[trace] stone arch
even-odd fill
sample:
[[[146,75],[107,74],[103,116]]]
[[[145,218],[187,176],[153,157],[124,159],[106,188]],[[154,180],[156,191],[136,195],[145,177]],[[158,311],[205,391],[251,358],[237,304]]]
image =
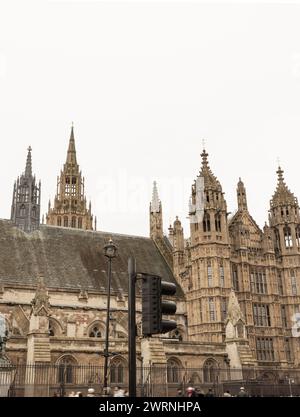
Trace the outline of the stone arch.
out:
[[[58,336],[65,332],[64,331],[62,324],[55,318],[53,317],[49,317],[49,336]]]
[[[85,333],[88,337],[103,338],[104,338],[105,334],[105,329],[106,327],[103,321],[99,320],[94,320],[88,325]]]
[[[120,355],[118,355],[113,358],[110,362],[110,383],[114,385],[122,385],[127,384],[128,380],[128,364],[126,359]]]
[[[175,357],[172,357],[167,360],[167,379],[168,383],[174,383],[179,384],[182,380],[181,374],[182,372],[183,366],[180,360]]]
[[[214,359],[213,358],[209,358],[204,362],[203,367],[203,381],[206,383],[214,383],[218,382],[219,378],[219,366],[218,362]]]
[[[77,360],[73,355],[67,354],[63,354],[65,355],[60,356],[56,362],[58,366],[57,373],[57,382],[61,384],[72,384],[76,383],[76,373],[77,369],[76,369],[78,364]]]
[[[57,379],[58,383],[62,384],[72,384],[76,383],[76,373],[78,362],[76,358],[72,355],[70,354],[65,354],[61,356],[57,360],[56,364],[58,365],[57,374]]]

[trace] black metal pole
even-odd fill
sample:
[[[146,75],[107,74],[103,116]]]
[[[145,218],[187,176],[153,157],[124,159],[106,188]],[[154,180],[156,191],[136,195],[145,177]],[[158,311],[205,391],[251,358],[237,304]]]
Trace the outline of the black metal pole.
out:
[[[135,260],[132,256],[128,261],[129,286],[128,287],[128,323],[129,335],[128,340],[129,362],[129,397],[136,397],[136,300],[136,287],[135,289],[136,281],[136,267]]]
[[[109,346],[109,334],[110,312],[110,304],[111,282],[111,266],[112,260],[110,257],[109,260],[108,274],[107,283],[107,305],[106,326],[105,342],[104,359],[104,380],[103,389],[105,394],[107,393],[108,379],[108,368]]]

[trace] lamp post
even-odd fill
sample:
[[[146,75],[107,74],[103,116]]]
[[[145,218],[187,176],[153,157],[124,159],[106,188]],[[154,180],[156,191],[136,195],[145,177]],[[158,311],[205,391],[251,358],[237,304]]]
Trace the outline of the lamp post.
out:
[[[106,326],[105,342],[104,357],[104,380],[103,389],[106,394],[108,384],[107,383],[108,369],[109,347],[109,332],[110,310],[110,301],[111,287],[112,265],[112,259],[117,256],[117,248],[113,242],[111,238],[108,243],[104,247],[104,254],[108,259],[108,265],[107,288],[107,303]]]

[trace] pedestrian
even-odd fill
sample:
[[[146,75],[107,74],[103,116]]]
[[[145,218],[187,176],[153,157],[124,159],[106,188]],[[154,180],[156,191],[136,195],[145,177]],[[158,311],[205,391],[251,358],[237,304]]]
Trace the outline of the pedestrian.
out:
[[[183,393],[181,389],[177,389],[177,392],[176,397],[184,397]]]
[[[117,397],[122,397],[126,396],[124,394],[124,390],[123,390],[119,387],[115,387],[114,391],[114,395],[112,396]]]
[[[248,393],[246,392],[244,387],[242,387],[241,386],[240,391],[237,396],[240,397],[248,397]]]
[[[201,390],[203,389],[197,388],[196,391],[196,396],[199,397],[204,397],[205,396],[203,391]]]
[[[94,388],[89,388],[88,391],[87,397],[95,397],[95,392]]]
[[[78,397],[83,397],[83,396],[82,392],[80,392],[78,391],[75,396]]]
[[[206,394],[205,396],[208,397],[214,397],[214,395],[212,389],[210,388]]]
[[[233,396],[229,393],[231,392],[227,390],[226,392],[225,390],[225,394],[224,392],[223,397],[231,397]]]
[[[75,397],[75,392],[73,391],[69,393],[68,397]]]
[[[188,387],[187,390],[187,395],[185,396],[190,397],[196,397],[196,393],[194,388],[192,387]]]

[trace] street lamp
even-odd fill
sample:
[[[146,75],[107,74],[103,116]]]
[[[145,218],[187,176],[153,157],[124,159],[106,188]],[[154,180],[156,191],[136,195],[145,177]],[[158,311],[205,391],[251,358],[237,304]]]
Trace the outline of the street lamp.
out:
[[[109,346],[109,332],[110,310],[110,299],[111,287],[112,265],[112,259],[117,256],[117,246],[113,242],[111,238],[108,243],[104,247],[104,254],[109,260],[108,266],[107,287],[107,304],[106,327],[105,341],[104,358],[104,380],[103,389],[106,394],[108,384],[107,383],[108,368]]]

